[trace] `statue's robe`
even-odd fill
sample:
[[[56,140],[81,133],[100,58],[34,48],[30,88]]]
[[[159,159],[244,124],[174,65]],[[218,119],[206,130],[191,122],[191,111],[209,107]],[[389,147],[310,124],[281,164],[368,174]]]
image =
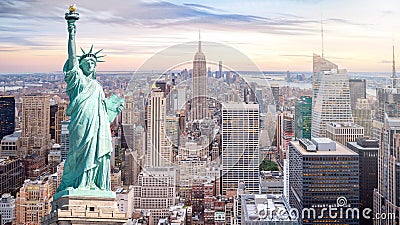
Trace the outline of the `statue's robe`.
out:
[[[111,190],[110,173],[110,159],[112,148],[110,125],[103,89],[99,82],[95,79],[85,76],[79,66],[67,71],[64,70],[67,87],[66,91],[70,99],[70,103],[65,113],[72,118],[68,127],[69,135],[69,149],[66,161],[64,167],[62,181],[57,190],[57,192],[68,189],[80,189],[85,190],[92,189]]]

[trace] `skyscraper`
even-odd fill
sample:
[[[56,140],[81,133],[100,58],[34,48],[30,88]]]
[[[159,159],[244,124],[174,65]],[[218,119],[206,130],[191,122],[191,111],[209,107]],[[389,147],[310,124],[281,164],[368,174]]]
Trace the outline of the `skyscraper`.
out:
[[[22,96],[22,128],[21,143],[21,147],[29,151],[33,148],[47,149],[49,148],[50,134],[50,96],[37,94],[35,95]]]
[[[304,138],[311,139],[311,131],[312,109],[312,98],[308,96],[302,96],[299,101],[295,103],[295,119],[294,117],[295,123],[294,122],[295,132],[295,137],[298,138]]]
[[[57,104],[51,103],[50,108],[50,122],[49,127],[50,125],[49,131],[50,129],[50,137],[51,139],[55,139],[55,131],[56,133],[55,124],[55,120],[56,114],[58,110],[58,106]]]
[[[67,120],[68,117],[66,115],[67,103],[65,102],[59,102],[57,106],[57,112],[55,115],[55,125],[54,123],[55,129],[55,143],[60,143],[61,141],[61,122]]]
[[[400,161],[398,157],[398,151],[400,147],[400,117],[391,117],[387,116],[384,120],[383,127],[378,154],[378,187],[374,193],[374,213],[385,214],[388,218],[376,220],[374,224],[384,225],[389,224],[396,224],[395,221],[399,221],[399,213],[398,209],[400,206],[400,200],[399,196],[400,190]],[[389,219],[390,215],[395,215],[395,219]]]
[[[286,154],[287,156],[289,142],[293,140],[294,138],[294,119],[293,114],[291,114],[287,112],[278,112],[277,128],[276,133],[277,141],[278,155],[277,159],[280,166],[283,166],[283,160],[286,159]]]
[[[158,167],[162,166],[169,165],[172,159],[172,153],[171,146],[166,136],[165,128],[166,120],[166,100],[163,92],[159,88],[154,87],[151,91],[148,101],[147,110],[147,143],[146,162],[145,166],[150,167]]]
[[[134,132],[134,138],[133,149],[129,148],[125,151],[124,175],[125,181],[124,179],[124,184],[129,185],[137,185],[138,180],[138,176],[142,170],[144,158],[146,135],[142,126],[141,127],[140,125],[133,128],[135,129],[131,132]]]
[[[327,138],[313,138],[312,142],[307,139],[302,139],[290,142],[289,153],[289,200],[291,208],[295,208],[302,213],[304,209],[309,210],[302,218],[301,224],[305,225],[324,224],[340,224],[359,225],[358,218],[349,216],[337,217],[331,218],[328,213],[328,207],[335,207],[338,211],[340,207],[344,213],[349,208],[359,208],[359,170],[358,155],[344,146],[333,141]],[[338,199],[344,200],[344,204],[339,205],[340,201]]]
[[[193,63],[192,91],[191,118],[193,120],[199,120],[207,117],[208,108],[207,105],[207,84],[206,65],[206,61],[204,53],[203,53],[201,48],[200,33],[199,35],[198,50],[195,55]]]
[[[60,144],[61,157],[61,161],[66,160],[68,154],[69,148],[69,134],[68,127],[70,122],[69,120],[67,121],[62,121],[61,124]]]
[[[377,188],[378,180],[378,153],[379,145],[378,140],[376,140],[365,138],[361,138],[354,142],[348,142],[347,147],[359,155],[359,171],[360,193],[360,209],[361,213],[365,208],[373,209],[373,197],[374,189]],[[361,217],[360,220],[360,224],[365,225],[372,225],[373,220],[368,220]]]
[[[15,128],[15,100],[13,96],[0,96],[0,140],[5,136],[13,133]]]
[[[248,191],[252,193],[259,193],[259,104],[229,103],[223,103],[222,108],[222,188],[224,194],[228,190],[237,189],[239,181],[243,181],[245,184]]]
[[[324,71],[330,71],[333,69],[338,70],[338,66],[335,64],[318,55],[314,54],[313,57],[313,97],[313,107],[314,109],[315,100],[317,99],[318,91],[319,93],[320,81],[321,79],[324,74]]]
[[[223,73],[222,75],[222,69],[223,65],[222,67],[222,62],[220,59],[219,64],[219,68],[218,75],[216,77],[217,79],[222,78]]]
[[[395,68],[394,49],[393,47],[393,73],[391,77],[392,82],[391,87],[385,88],[377,88],[377,94],[378,106],[376,118],[373,122],[374,138],[378,138],[380,145],[378,153],[378,187],[374,192],[374,213],[385,214],[386,218],[385,219],[381,218],[374,221],[375,225],[397,224],[399,220],[400,194],[400,162],[399,158],[400,138],[400,88],[398,88],[396,72]]]
[[[371,137],[372,133],[371,131],[372,129],[372,119],[371,106],[368,100],[369,99],[365,99],[359,98],[356,104],[355,109],[352,110],[352,114],[354,121],[354,123],[364,127],[364,135],[370,137]]]
[[[280,104],[279,97],[280,93],[279,86],[278,84],[271,84],[271,90],[273,97],[274,103],[276,107],[276,111],[278,111],[280,109],[280,105],[278,104]]]
[[[366,80],[364,79],[349,79],[350,96],[351,104],[351,109],[356,109],[357,99],[360,99],[358,98],[365,99],[366,97]]]
[[[312,120],[311,137],[326,137],[326,127],[329,122],[353,122],[350,104],[350,96],[348,75],[346,70],[338,70],[336,65],[314,54],[314,76],[316,76],[313,80],[313,99],[313,109]]]

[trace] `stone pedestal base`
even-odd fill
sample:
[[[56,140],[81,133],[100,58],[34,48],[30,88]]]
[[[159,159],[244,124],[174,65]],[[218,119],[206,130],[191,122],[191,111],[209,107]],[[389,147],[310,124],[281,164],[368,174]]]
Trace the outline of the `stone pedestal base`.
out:
[[[52,212],[48,215],[41,219],[41,225],[86,225],[88,224],[119,225],[126,223],[128,221],[127,214],[118,212],[117,204],[115,198],[106,197],[62,196],[52,202]]]

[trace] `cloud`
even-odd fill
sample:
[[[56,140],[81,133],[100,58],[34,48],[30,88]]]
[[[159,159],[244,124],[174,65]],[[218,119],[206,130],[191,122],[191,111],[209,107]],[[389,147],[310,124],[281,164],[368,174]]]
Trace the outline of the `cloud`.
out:
[[[389,64],[393,63],[393,61],[389,60],[382,60],[378,63]]]
[[[208,6],[197,4],[185,4],[183,5],[195,8],[210,10],[215,10],[217,9],[209,6]]]
[[[188,29],[194,26],[199,28],[206,27],[211,30],[236,31],[242,31],[245,27],[247,32],[256,32],[283,35],[313,35],[320,31],[315,26],[319,21],[288,14],[281,14],[279,18],[263,16],[255,16],[246,14],[228,13],[223,10],[206,5],[196,4],[175,4],[165,1],[154,1],[148,2],[140,1],[120,0],[119,4],[110,6],[109,1],[99,1],[94,4],[85,1],[78,3],[78,11],[81,15],[81,20],[86,20],[86,24],[91,23],[97,30],[98,26],[93,24],[102,24],[104,28],[99,28],[105,30],[110,28],[106,26],[119,27],[134,28],[143,30],[148,29]],[[0,27],[0,32],[4,31],[17,32],[25,34],[32,32],[48,32],[52,29],[43,29],[44,24],[49,28],[58,26],[64,20],[62,15],[67,11],[67,5],[54,4],[54,0],[32,0],[28,1],[20,0],[4,0],[0,2],[0,21],[9,20]],[[329,22],[343,24],[351,24],[351,22],[346,20],[333,18],[325,20]],[[300,2],[316,2],[316,0],[304,0]],[[124,33],[129,33],[128,29],[121,32]],[[103,35],[109,35],[106,31]],[[89,27],[86,29],[93,29],[95,28]]]
[[[305,57],[309,58],[313,56],[310,54],[311,55],[297,54],[284,54],[279,56],[290,57]]]

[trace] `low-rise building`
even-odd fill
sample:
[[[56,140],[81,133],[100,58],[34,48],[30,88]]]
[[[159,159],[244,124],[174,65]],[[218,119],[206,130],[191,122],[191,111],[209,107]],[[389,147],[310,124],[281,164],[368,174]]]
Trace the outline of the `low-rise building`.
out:
[[[10,222],[15,221],[15,200],[13,196],[12,197],[10,193],[6,193],[2,195],[0,201],[0,224],[3,225],[7,223],[12,223]]]
[[[41,218],[45,216],[50,213],[51,209],[50,201],[52,199],[49,186],[49,180],[47,179],[31,181],[29,179],[25,181],[23,186],[20,191],[17,195],[16,202],[16,224],[19,225],[31,224],[32,225],[40,225],[41,221]]]
[[[133,204],[133,186],[128,187],[130,188],[118,188],[116,191],[117,205],[119,212],[123,213],[127,213],[126,214],[128,218],[132,218],[133,214],[133,209],[134,211]]]
[[[261,194],[243,194],[240,196],[241,204],[241,224],[252,225],[270,225],[279,224],[294,225],[298,225],[299,223],[296,218],[292,217],[289,213],[291,212],[290,207],[287,201],[281,195]]]

